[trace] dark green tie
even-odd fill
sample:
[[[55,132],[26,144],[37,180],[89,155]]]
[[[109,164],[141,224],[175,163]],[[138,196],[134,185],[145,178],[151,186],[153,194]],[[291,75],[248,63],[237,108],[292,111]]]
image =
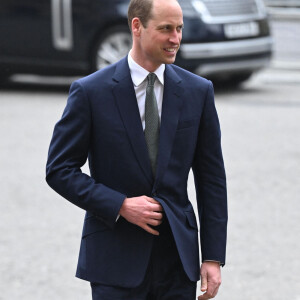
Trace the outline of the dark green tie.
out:
[[[159,133],[160,121],[158,111],[157,103],[154,91],[154,83],[156,79],[156,75],[153,73],[149,73],[148,78],[147,76],[148,83],[146,91],[145,110],[145,137],[149,155],[153,173],[154,177],[156,172],[157,158],[159,138]]]

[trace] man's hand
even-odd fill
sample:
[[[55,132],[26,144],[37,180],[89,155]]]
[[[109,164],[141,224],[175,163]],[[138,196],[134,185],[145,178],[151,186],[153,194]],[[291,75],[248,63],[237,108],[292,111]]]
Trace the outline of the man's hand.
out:
[[[148,225],[157,226],[162,223],[163,214],[162,213],[163,209],[159,202],[152,198],[145,196],[138,196],[140,197],[126,198],[123,203],[120,210],[120,215],[126,219],[129,222],[139,226],[151,234],[155,235],[159,235],[159,232],[155,230]]]
[[[219,287],[221,283],[221,273],[220,266],[218,262],[212,262],[206,261],[208,262],[203,262],[201,268],[201,291],[206,293],[198,297],[198,300],[205,300],[213,298],[217,295]]]

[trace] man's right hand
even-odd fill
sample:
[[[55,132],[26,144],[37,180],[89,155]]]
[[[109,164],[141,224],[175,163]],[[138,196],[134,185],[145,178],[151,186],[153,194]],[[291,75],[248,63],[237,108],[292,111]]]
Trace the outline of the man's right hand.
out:
[[[163,209],[160,203],[154,199],[146,196],[140,196],[138,197],[126,198],[123,203],[120,210],[120,215],[125,218],[128,222],[132,223],[142,228],[151,234],[155,235],[159,235],[158,231],[153,229],[151,226],[157,226],[162,223],[163,213],[162,215]]]

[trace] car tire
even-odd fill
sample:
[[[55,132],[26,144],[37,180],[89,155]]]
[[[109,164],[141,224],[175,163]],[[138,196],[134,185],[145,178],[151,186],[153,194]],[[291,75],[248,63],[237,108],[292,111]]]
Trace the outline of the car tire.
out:
[[[132,39],[131,34],[127,26],[116,26],[111,28],[104,33],[98,40],[95,44],[94,51],[93,51],[91,67],[92,71],[95,71],[103,68],[109,65],[118,61],[127,55],[132,46]]]

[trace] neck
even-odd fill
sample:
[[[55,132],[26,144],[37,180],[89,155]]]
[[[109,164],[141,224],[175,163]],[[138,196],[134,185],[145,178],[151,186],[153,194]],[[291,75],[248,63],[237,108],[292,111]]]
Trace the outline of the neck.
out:
[[[133,47],[128,55],[131,55],[132,59],[138,64],[142,67],[149,72],[154,72],[159,68],[161,64],[156,65],[151,62],[147,61],[146,59],[142,59],[137,53],[137,52]]]

